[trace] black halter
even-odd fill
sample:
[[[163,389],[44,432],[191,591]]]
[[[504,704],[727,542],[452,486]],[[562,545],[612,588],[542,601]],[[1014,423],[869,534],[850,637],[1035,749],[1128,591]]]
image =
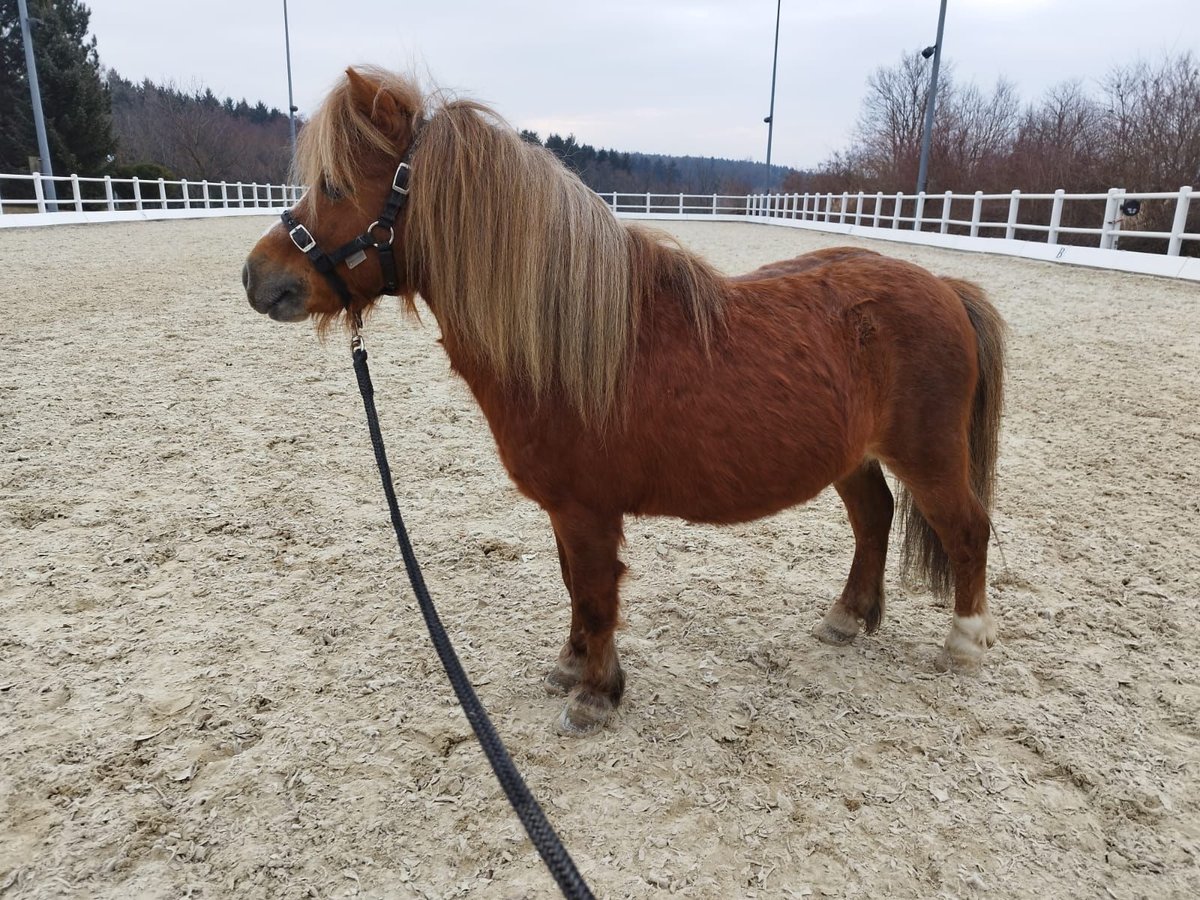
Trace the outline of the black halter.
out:
[[[396,267],[392,250],[394,242],[394,224],[408,197],[409,191],[410,159],[413,151],[411,146],[395,172],[390,193],[382,213],[363,233],[330,253],[322,250],[306,226],[296,220],[290,209],[281,213],[281,218],[293,243],[307,258],[338,294],[347,313],[351,310],[352,298],[348,286],[335,269],[343,260],[351,270],[366,259],[366,249],[374,249],[378,254],[384,282],[380,294],[392,294],[398,290]],[[381,231],[387,231],[386,237],[375,238]]]

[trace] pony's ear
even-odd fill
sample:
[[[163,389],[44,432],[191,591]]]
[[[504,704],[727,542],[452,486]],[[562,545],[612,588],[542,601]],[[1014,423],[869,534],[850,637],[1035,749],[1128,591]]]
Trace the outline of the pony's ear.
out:
[[[383,134],[392,139],[399,139],[404,135],[408,127],[409,113],[401,108],[398,98],[385,89],[383,84],[349,66],[346,71],[350,89],[350,95],[355,107],[367,117]]]

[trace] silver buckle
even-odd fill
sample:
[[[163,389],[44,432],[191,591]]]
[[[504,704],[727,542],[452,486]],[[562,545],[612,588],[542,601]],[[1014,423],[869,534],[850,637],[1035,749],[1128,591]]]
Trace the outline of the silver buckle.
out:
[[[295,246],[302,252],[306,253],[315,247],[316,243],[315,239],[303,224],[298,224],[289,230],[288,234]],[[307,239],[308,243],[304,246],[297,236],[297,232],[302,232]]]
[[[411,171],[410,165],[406,162],[401,162],[398,167],[394,175],[393,180],[392,187],[394,191],[403,195],[408,195],[410,190],[406,187],[400,187],[399,181],[402,170],[407,170]]]

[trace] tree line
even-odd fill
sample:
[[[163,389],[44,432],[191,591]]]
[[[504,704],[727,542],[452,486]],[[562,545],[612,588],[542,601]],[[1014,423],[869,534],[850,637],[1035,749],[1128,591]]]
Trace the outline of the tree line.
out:
[[[1200,64],[1189,51],[1154,62],[1140,61],[1115,67],[1093,92],[1078,80],[1053,85],[1035,102],[1023,103],[1013,83],[1001,78],[990,91],[956,80],[953,64],[943,63],[936,99],[927,192],[1049,193],[1061,188],[1070,193],[1102,193],[1115,186],[1138,192],[1165,192],[1200,183]],[[794,173],[783,182],[786,192],[915,192],[931,66],[916,52],[904,55],[897,64],[878,68],[869,78],[851,144],[812,171]],[[1174,212],[1173,201],[1145,203],[1133,227],[1156,231],[1169,230]],[[1093,207],[1068,204],[1063,225],[1098,226],[1100,213]],[[1047,223],[1049,201],[1023,202],[1021,221]],[[1200,205],[1193,202],[1188,231],[1200,231]],[[1162,250],[1162,243],[1149,243],[1136,249]],[[1194,242],[1184,245],[1188,253],[1200,253]],[[1136,248],[1124,238],[1122,247]]]
[[[527,141],[545,146],[592,189],[599,192],[670,194],[682,193],[743,195],[756,190],[778,189],[786,177],[797,173],[789,167],[772,166],[769,173],[764,163],[713,157],[679,156],[616,151],[579,143],[573,133],[565,138],[552,132],[543,143],[536,132],[522,129],[521,136]]]

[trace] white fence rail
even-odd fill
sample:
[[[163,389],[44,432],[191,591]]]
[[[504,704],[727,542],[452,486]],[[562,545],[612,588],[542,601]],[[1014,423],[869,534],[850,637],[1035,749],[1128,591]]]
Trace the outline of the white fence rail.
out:
[[[1184,186],[1175,192],[1131,192],[1115,188],[1105,193],[1000,194],[804,193],[736,195],[705,195],[605,192],[599,195],[623,218],[678,218],[760,222],[873,238],[997,253],[1200,280],[1200,226],[1196,226],[1200,205],[1192,207],[1193,188]],[[299,185],[127,178],[0,174],[0,227],[163,218],[268,214],[293,205],[305,190]],[[48,199],[45,184],[54,180],[58,202]]]
[[[294,204],[303,192],[301,186],[250,182],[222,182],[104,177],[56,176],[0,174],[0,227],[150,218],[196,217],[207,215],[249,215],[281,210]],[[57,201],[49,199],[47,185],[54,182]]]
[[[1121,237],[1159,241],[1157,251],[1179,257],[1185,242],[1200,242],[1200,233],[1186,232],[1193,189],[1184,186],[1177,192],[1130,192],[1114,188],[1105,193],[1068,194],[1061,190],[1048,194],[1024,194],[1017,189],[1007,194],[969,194],[799,193],[738,196],[607,192],[601,195],[616,213],[651,215],[735,215],[824,224],[983,237],[1030,240],[1057,246],[1065,234],[1094,236],[1098,249],[1117,249]],[[1171,223],[1170,230],[1150,230],[1142,224],[1160,220],[1168,207]],[[1138,212],[1123,213],[1129,201],[1137,201]],[[1046,215],[1043,220],[1031,220],[1030,216]],[[1063,224],[1090,220],[1093,224]]]

